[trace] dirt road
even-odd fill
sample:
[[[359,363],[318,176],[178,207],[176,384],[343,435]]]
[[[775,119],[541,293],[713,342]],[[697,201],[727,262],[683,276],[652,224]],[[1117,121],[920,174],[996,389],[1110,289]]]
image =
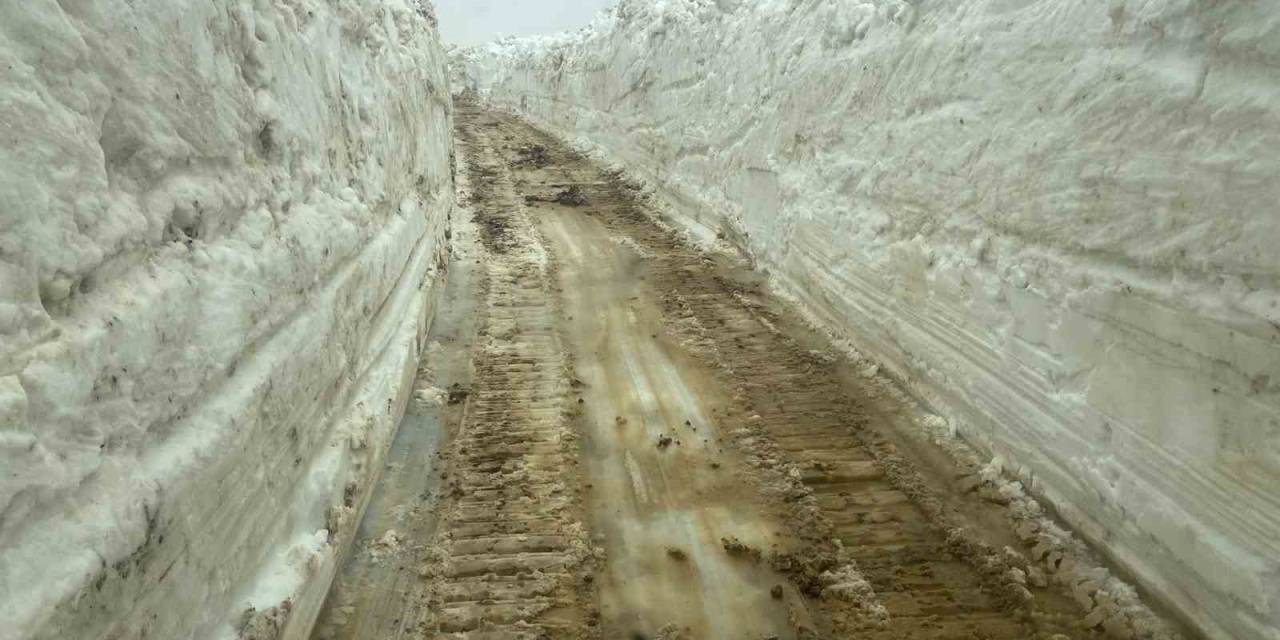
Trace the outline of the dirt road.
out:
[[[894,415],[908,410],[871,391],[782,305],[734,257],[702,254],[650,218],[633,189],[556,141],[511,117],[462,104],[457,109],[459,152],[475,226],[463,222],[457,241],[469,247],[467,285],[451,288],[474,319],[475,335],[461,340],[447,375],[462,382],[449,395],[457,408],[446,412],[443,479],[422,459],[420,483],[436,481],[438,499],[406,516],[388,544],[386,527],[367,527],[365,547],[398,546],[397,570],[377,572],[359,552],[329,603],[316,637],[619,638],[983,638],[1011,640],[1095,637],[1078,624],[1085,612],[1065,593],[1027,583],[1028,563],[1007,545],[1018,545],[998,507],[960,496],[946,457],[893,435]]]

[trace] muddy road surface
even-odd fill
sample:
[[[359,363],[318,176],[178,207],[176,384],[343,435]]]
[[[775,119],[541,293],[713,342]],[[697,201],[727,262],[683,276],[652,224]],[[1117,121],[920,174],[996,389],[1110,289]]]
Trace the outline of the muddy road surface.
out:
[[[732,255],[699,251],[654,218],[635,188],[514,117],[463,104],[456,109],[460,182],[469,219],[455,222],[456,249],[435,358],[419,387],[437,390],[439,408],[427,411],[438,438],[408,437],[377,495],[350,563],[334,588],[314,636],[319,639],[400,638],[810,639],[814,638],[1056,640],[1107,636],[1080,624],[1086,613],[1067,591],[1025,579],[1034,573],[999,506],[963,493],[946,455],[895,434],[895,420],[914,410],[872,390]]]

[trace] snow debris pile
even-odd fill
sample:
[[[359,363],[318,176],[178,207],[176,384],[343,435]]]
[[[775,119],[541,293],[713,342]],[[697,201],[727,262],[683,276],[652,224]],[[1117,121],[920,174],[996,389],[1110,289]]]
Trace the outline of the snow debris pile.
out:
[[[1193,3],[1182,0],[905,2],[900,0],[625,0],[581,33],[515,40],[454,52],[454,89],[476,94],[573,140],[649,184],[672,218],[709,243],[720,239],[739,245],[820,323],[851,341],[884,374],[896,378],[1014,477],[1212,638],[1280,638],[1280,504],[1273,498],[1280,479],[1280,165],[1280,13],[1249,3]]]
[[[453,202],[446,61],[429,4],[416,0],[186,0],[5,2],[0,11],[0,417],[0,638],[202,638],[306,636],[410,391]]]

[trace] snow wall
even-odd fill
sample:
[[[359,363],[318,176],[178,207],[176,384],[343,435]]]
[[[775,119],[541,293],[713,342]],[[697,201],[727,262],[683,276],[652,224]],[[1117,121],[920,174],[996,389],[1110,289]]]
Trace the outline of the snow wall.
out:
[[[0,3],[0,490],[0,639],[305,638],[352,532],[404,405],[420,352],[452,207],[451,137],[446,65],[430,5],[412,0],[33,0]]]
[[[741,246],[819,321],[874,359],[970,441],[994,456],[1144,584],[1214,639],[1280,639],[1280,186],[1280,13],[1264,3],[1175,0],[917,0],[664,0],[627,0],[581,33],[508,41],[455,53],[454,82],[596,151],[652,185],[671,216],[704,239],[720,235]]]

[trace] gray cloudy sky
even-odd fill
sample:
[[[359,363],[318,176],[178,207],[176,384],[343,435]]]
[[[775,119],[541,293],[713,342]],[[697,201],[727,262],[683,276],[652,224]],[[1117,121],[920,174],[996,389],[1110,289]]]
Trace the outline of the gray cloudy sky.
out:
[[[598,11],[614,4],[617,0],[435,0],[441,35],[445,42],[465,46],[482,43],[494,39],[500,35],[524,35],[554,32],[578,28],[587,24]]]

